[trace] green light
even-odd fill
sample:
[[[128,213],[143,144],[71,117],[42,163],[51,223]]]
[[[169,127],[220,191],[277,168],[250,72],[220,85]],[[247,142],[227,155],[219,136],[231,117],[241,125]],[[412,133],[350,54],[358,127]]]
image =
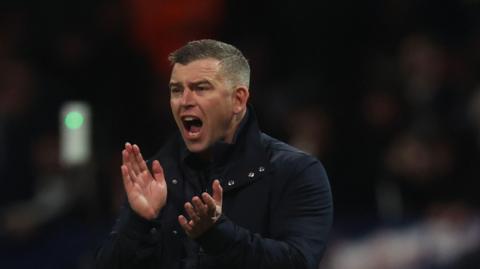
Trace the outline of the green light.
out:
[[[83,124],[84,122],[84,118],[82,114],[76,111],[72,111],[67,114],[64,121],[68,129],[76,129],[80,128]]]

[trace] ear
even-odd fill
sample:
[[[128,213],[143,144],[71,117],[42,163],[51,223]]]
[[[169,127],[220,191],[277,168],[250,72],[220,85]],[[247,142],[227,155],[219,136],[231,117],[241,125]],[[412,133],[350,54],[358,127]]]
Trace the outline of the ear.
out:
[[[247,87],[243,86],[238,86],[234,91],[232,98],[234,99],[233,102],[233,109],[235,114],[237,114],[245,110],[246,106],[249,96],[249,91]]]

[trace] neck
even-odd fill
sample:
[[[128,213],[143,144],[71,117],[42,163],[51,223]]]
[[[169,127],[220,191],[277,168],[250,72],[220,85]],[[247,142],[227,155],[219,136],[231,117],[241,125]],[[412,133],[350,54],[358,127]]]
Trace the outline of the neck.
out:
[[[211,148],[208,149],[202,152],[197,153],[198,158],[202,160],[207,162],[213,159],[213,149]]]
[[[239,113],[234,115],[230,126],[229,129],[226,134],[226,136],[219,140],[229,144],[233,144],[234,139],[237,133],[241,123],[244,118],[245,118],[246,114],[246,108]],[[206,150],[202,152],[197,153],[199,158],[205,161],[210,161],[213,157],[213,148],[216,144],[213,144]]]
[[[232,120],[231,125],[229,128],[229,130],[223,140],[223,141],[227,143],[232,144],[235,136],[238,131],[240,124],[245,116],[246,114],[246,108],[239,113],[234,115]]]

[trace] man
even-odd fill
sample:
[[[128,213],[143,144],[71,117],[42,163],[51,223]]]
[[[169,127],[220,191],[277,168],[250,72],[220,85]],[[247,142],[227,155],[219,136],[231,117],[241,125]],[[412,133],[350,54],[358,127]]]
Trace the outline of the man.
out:
[[[331,195],[326,173],[318,160],[259,131],[253,109],[248,105],[250,72],[249,64],[240,51],[232,46],[215,40],[200,40],[191,42],[171,54],[169,58],[173,65],[169,86],[171,95],[170,102],[172,112],[180,134],[171,139],[149,162],[145,162],[137,145],[126,144],[123,153],[122,176],[128,199],[128,204],[122,213],[108,239],[97,253],[97,268],[317,268],[324,251],[327,238],[331,225],[333,212]]]

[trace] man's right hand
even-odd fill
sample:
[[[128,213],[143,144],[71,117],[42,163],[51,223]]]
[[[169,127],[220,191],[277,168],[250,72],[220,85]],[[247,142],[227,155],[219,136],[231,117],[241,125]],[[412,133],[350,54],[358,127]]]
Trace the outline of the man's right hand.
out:
[[[164,176],[163,169],[157,160],[153,161],[152,168],[153,176],[149,170],[141,154],[138,146],[126,143],[125,148],[122,152],[123,162],[121,168],[123,180],[129,203],[132,209],[139,215],[147,220],[151,220],[155,218],[166,203],[167,193],[167,187]]]

